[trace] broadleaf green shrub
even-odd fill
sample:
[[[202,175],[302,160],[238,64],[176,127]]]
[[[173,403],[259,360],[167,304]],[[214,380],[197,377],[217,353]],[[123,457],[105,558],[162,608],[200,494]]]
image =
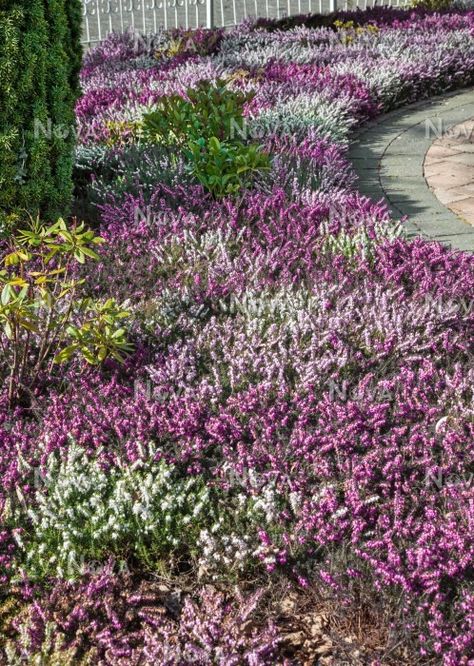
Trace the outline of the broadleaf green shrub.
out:
[[[202,81],[195,88],[186,90],[186,99],[178,95],[167,96],[162,99],[155,110],[145,115],[139,133],[145,141],[181,149],[189,165],[188,170],[213,197],[217,198],[238,193],[241,189],[250,185],[255,176],[270,169],[270,158],[257,144],[245,143],[242,139],[246,133],[244,113],[244,104],[252,99],[253,94],[247,94],[229,89],[224,81],[219,81],[214,85],[207,81]]]
[[[202,81],[194,88],[189,88],[186,92],[186,99],[178,95],[166,96],[160,101],[155,110],[145,115],[143,122],[143,132],[146,139],[156,143],[176,144],[182,146],[191,141],[197,141],[202,138],[208,139],[215,136],[220,140],[229,140],[243,132],[244,126],[244,119],[243,112],[244,104],[253,98],[253,94],[247,94],[229,89],[225,82],[218,80],[215,85],[207,81]]]
[[[75,128],[74,106],[79,93],[79,70],[81,59],[80,31],[81,27],[81,0],[4,0],[0,7],[0,219],[4,223],[10,213],[28,211],[35,215],[39,213],[48,222],[68,212],[73,192],[72,175]]]
[[[263,152],[259,147],[253,144],[246,145],[241,142],[221,142],[214,136],[207,140],[203,139],[189,143],[186,153],[190,163],[189,170],[210,193],[216,198],[238,193],[244,187],[250,184],[253,178],[259,173],[266,171],[270,168],[268,155]]]
[[[62,218],[48,228],[37,219],[32,220],[28,228],[19,231],[8,240],[8,252],[2,257],[0,273],[0,342],[3,354],[0,369],[8,382],[8,397],[11,405],[24,393],[30,394],[41,372],[54,364],[69,361],[74,355],[81,355],[89,364],[98,364],[110,356],[121,362],[126,353],[131,350],[122,323],[129,313],[117,305],[112,298],[101,304],[81,295],[80,288],[84,281],[75,276],[74,266],[99,259],[95,248],[103,242],[94,232],[85,228],[84,224],[69,227]]]

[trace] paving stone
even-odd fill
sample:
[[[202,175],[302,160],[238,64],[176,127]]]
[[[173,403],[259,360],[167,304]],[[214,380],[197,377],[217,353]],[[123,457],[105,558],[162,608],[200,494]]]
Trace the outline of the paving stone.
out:
[[[360,193],[378,200],[382,191],[394,219],[408,218],[403,225],[407,236],[419,235],[446,243],[457,249],[474,251],[474,227],[460,219],[461,210],[467,221],[471,215],[474,224],[474,89],[456,93],[451,93],[435,100],[423,101],[404,109],[394,111],[368,126],[350,152],[356,170],[360,178]]]
[[[474,167],[474,152],[468,152],[464,153],[464,149],[455,155],[449,157],[447,160],[448,163],[464,165]],[[465,144],[463,144],[459,147],[463,148]]]
[[[383,155],[383,145],[378,148],[371,146],[358,145],[354,149],[349,150],[349,155],[352,160],[359,159],[364,159],[364,160],[369,158],[374,159],[381,160]]]
[[[425,178],[430,178],[436,176],[441,175],[445,173],[447,168],[451,169],[450,161],[446,160],[438,161],[434,164],[428,164],[425,159],[424,166],[424,174]]]
[[[430,200],[413,200],[408,198],[404,199],[389,199],[390,202],[398,208],[406,215],[418,219],[436,218],[441,217],[446,220],[450,218],[449,212],[436,198],[431,195]]]
[[[379,170],[380,160],[375,158],[356,158],[358,157],[352,159],[353,164],[355,168],[356,173],[362,173],[368,171],[376,172]]]
[[[467,143],[462,145],[462,152],[466,154],[467,153],[474,153],[474,143]]]
[[[421,162],[413,162],[408,159],[395,159],[395,157],[391,157],[390,159],[383,159],[379,168],[380,178],[399,178],[401,173],[404,177],[419,178],[423,178],[423,166]]]
[[[447,157],[454,156],[459,154],[461,150],[460,148],[449,148],[441,143],[442,144],[433,144],[430,148],[426,155],[425,159],[425,163],[435,163],[439,161],[444,161]]]
[[[450,236],[444,237],[443,242],[453,248],[464,251],[474,252],[474,235],[459,235],[455,236]]]
[[[426,199],[426,191],[420,191],[419,185],[417,184],[410,187],[402,186],[395,186],[391,187],[387,185],[386,181],[381,181],[383,190],[388,199],[394,202],[400,202]],[[428,192],[433,196],[435,195],[428,189]]]
[[[447,132],[444,136],[437,140],[438,145],[443,145],[449,148],[453,148],[459,151],[459,147],[466,142],[466,137],[460,136],[453,136],[451,133]]]
[[[450,235],[465,235],[474,236],[473,234],[468,231],[469,226],[454,215],[450,216],[433,215],[431,216],[415,216],[413,220],[424,232],[431,236]]]
[[[384,162],[391,166],[397,167],[401,167],[409,165],[421,167],[423,161],[422,156],[418,155],[414,153],[410,155],[408,154],[398,154],[387,149],[384,154],[382,160]]]
[[[449,207],[451,211],[466,222],[474,225],[474,153],[471,149],[473,146],[474,118],[458,123],[452,130],[452,134],[437,143],[436,150],[446,149],[453,137],[457,137],[463,142],[458,144],[455,155],[448,156],[442,164],[443,168],[436,172],[438,165],[425,166],[425,175],[428,183],[439,200],[444,204]]]
[[[389,188],[408,188],[406,189],[418,188],[422,186],[427,187],[423,177],[423,171],[421,165],[415,174],[398,173],[394,175],[387,173],[387,167],[382,163],[380,170],[380,180],[383,186]]]
[[[372,187],[374,188],[367,188],[359,189],[360,193],[364,196],[368,197],[374,201],[386,200],[385,192],[380,188]]]
[[[474,197],[469,198],[465,199],[452,203],[450,207],[453,211],[472,224],[472,222],[470,222],[474,220]]]
[[[469,194],[461,189],[453,188],[447,190],[441,189],[437,189],[433,190],[433,193],[439,201],[443,204],[449,206],[451,204],[464,199],[469,198]]]
[[[416,157],[417,153],[416,146],[413,145],[413,142],[401,145],[400,143],[394,141],[386,150],[384,155],[390,155],[412,157]]]
[[[459,170],[450,170],[445,173],[430,177],[428,181],[431,187],[448,189],[452,187],[457,187],[474,183],[474,167],[466,167]]]

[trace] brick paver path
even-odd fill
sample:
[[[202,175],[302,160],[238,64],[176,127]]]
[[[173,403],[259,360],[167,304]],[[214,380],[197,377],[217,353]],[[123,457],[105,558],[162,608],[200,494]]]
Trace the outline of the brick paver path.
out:
[[[459,143],[452,143],[458,139],[449,130],[474,117],[474,89],[469,89],[418,103],[386,114],[363,128],[350,147],[350,156],[359,179],[358,190],[375,201],[383,199],[387,202],[393,219],[408,218],[404,225],[408,236],[418,235],[445,243],[454,248],[474,252],[474,226],[466,219],[469,211],[473,211],[474,195],[474,144],[463,138]],[[453,153],[450,157],[458,161],[456,175],[435,164],[440,148],[439,139],[444,140],[442,148]],[[445,204],[447,196],[455,195],[462,187],[462,199],[449,202],[450,210]],[[425,178],[425,158],[429,150],[430,156],[426,165],[426,174],[430,179],[430,187]],[[474,121],[470,121],[465,127],[474,127]],[[465,154],[461,154],[461,142]],[[446,161],[444,152],[441,161]],[[434,188],[440,196],[435,196]]]
[[[441,203],[445,205],[469,224],[474,225],[474,118],[457,125],[433,143],[426,155],[424,163],[424,175],[430,188]]]

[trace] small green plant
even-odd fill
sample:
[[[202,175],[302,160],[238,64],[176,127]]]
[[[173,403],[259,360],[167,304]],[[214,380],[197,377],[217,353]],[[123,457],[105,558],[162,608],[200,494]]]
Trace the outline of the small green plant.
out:
[[[154,57],[158,60],[172,58],[178,55],[185,54],[193,54],[203,56],[209,55],[215,50],[221,38],[221,34],[219,30],[209,30],[204,34],[201,33],[200,38],[196,38],[197,32],[191,29],[183,32],[180,28],[167,32],[168,39],[165,39],[165,43],[154,50]]]
[[[241,188],[249,185],[257,174],[270,169],[269,156],[256,144],[246,144],[240,138],[245,135],[244,103],[252,99],[252,95],[229,89],[224,81],[218,81],[216,85],[206,82],[200,82],[196,88],[187,90],[186,99],[178,95],[163,98],[156,110],[144,116],[142,134],[144,140],[181,149],[188,162],[188,171],[216,198],[238,193]]]
[[[134,143],[140,139],[141,127],[141,123],[138,121],[117,121],[109,120],[105,124],[109,134],[105,143],[109,147],[121,146],[126,146]]]
[[[344,21],[336,19],[333,24],[337,31],[341,33],[341,40],[344,45],[350,45],[358,37],[362,35],[375,35],[379,32],[379,28],[372,24],[359,25],[353,21]]]
[[[203,139],[189,143],[186,153],[190,163],[189,170],[216,199],[231,194],[236,194],[242,188],[250,184],[253,178],[258,174],[270,168],[268,155],[262,151],[260,147],[254,144],[246,145],[242,143],[221,142],[214,136],[207,140]]]
[[[37,219],[32,219],[28,227],[15,233],[9,241],[8,250],[1,260],[0,281],[0,342],[3,353],[2,367],[8,378],[8,397],[11,405],[24,394],[30,394],[41,372],[55,363],[63,363],[79,352],[88,363],[99,363],[109,356],[120,361],[131,348],[121,322],[129,314],[111,299],[102,304],[93,301],[89,298],[79,297],[79,288],[85,282],[74,275],[74,265],[99,260],[96,248],[104,241],[83,225],[68,226],[62,218],[50,226],[45,226]]]
[[[189,142],[216,137],[220,140],[228,140],[243,130],[244,124],[243,110],[244,104],[252,99],[253,94],[247,94],[229,89],[226,82],[220,80],[214,85],[207,81],[199,82],[195,88],[191,88],[186,91],[186,98],[176,95],[165,97],[161,100],[154,111],[145,115],[143,122],[143,134],[146,139],[156,143],[162,143],[183,146]]]

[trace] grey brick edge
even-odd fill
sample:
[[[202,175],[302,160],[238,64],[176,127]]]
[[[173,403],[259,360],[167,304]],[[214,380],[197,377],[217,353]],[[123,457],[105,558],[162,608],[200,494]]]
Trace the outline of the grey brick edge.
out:
[[[374,121],[362,127],[354,138],[349,150],[349,156],[358,177],[357,189],[364,195],[374,200],[386,200],[393,219],[398,220],[408,215],[404,227],[409,237],[420,236],[446,244],[455,249],[474,252],[474,227],[468,224],[439,202],[428,186],[423,174],[423,165],[426,153],[435,139],[439,137],[439,130],[445,132],[456,125],[474,116],[474,87],[461,92],[457,91],[407,106],[381,116]]]

